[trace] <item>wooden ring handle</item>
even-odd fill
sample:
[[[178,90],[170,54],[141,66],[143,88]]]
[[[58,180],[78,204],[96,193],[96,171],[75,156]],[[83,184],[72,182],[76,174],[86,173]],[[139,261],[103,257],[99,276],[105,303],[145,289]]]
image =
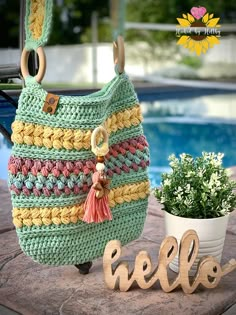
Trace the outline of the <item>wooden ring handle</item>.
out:
[[[104,156],[109,152],[108,135],[107,131],[106,130],[103,126],[98,126],[100,127],[95,128],[93,132],[92,133],[91,138],[91,142],[92,152],[97,156]],[[96,136],[101,132],[103,136],[103,143],[101,146],[97,146],[96,141]]]
[[[36,81],[39,83],[41,82],[45,74],[46,68],[46,58],[45,53],[43,49],[43,47],[38,47],[37,52],[39,59],[39,69],[37,74],[35,77]],[[21,69],[22,75],[24,79],[31,74],[29,74],[28,65],[28,60],[30,53],[31,52],[25,49],[27,48],[24,48],[21,55]]]
[[[125,61],[125,57],[124,42],[123,37],[119,35],[117,38],[117,40],[113,42],[113,57],[115,65],[119,66],[118,67],[118,70],[119,74],[123,73],[124,71]]]

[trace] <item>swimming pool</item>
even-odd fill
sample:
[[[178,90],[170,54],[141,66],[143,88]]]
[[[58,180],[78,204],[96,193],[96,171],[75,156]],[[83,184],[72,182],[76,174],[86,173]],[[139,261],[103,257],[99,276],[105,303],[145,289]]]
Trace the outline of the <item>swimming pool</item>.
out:
[[[149,172],[152,186],[157,186],[160,182],[162,172],[169,172],[168,161],[168,156],[173,153],[180,154],[184,152],[196,156],[201,155],[202,151],[215,152],[223,152],[225,155],[223,161],[225,167],[230,167],[236,165],[236,94],[224,95],[197,97],[189,99],[179,100],[165,100],[150,102],[142,102],[144,118],[144,128],[145,134],[149,142],[151,155],[151,162]]]
[[[140,92],[139,97],[141,102],[144,119],[143,125],[145,134],[150,145],[151,161],[149,172],[152,187],[159,185],[162,172],[167,172],[170,170],[168,166],[168,156],[173,153],[178,154],[183,152],[191,154],[194,156],[200,155],[202,151],[219,152],[223,152],[225,155],[223,162],[226,167],[236,165],[236,93],[223,93],[215,92],[202,94],[190,89],[187,94],[182,92],[178,95],[175,93],[169,93],[165,94],[156,92],[154,93],[144,93]],[[10,154],[11,146],[0,134],[0,179],[7,179],[7,162]],[[10,105],[1,102],[0,121],[8,130],[16,111]]]

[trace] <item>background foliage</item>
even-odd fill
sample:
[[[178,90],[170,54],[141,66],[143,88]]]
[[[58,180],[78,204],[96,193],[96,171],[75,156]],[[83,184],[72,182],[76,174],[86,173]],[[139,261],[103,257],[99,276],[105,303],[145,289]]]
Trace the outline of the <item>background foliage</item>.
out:
[[[176,18],[181,17],[183,13],[188,13],[193,6],[206,6],[207,12],[214,13],[216,17],[220,17],[220,23],[236,23],[236,0],[230,0],[225,1],[221,0],[206,0],[199,2],[195,0],[187,0],[183,1],[175,0],[147,0],[143,1],[135,0],[127,0],[127,10],[126,21],[156,23],[177,24]],[[141,40],[146,41],[151,45],[161,41],[168,41],[169,39],[173,39],[173,32],[159,32],[140,30],[127,30],[127,40]]]
[[[112,33],[110,25],[107,21],[107,17],[109,17],[109,0],[54,0],[55,3],[54,8],[53,31],[49,43],[50,45],[59,44],[76,44],[84,42],[91,42],[91,13],[97,10],[99,17],[99,25],[98,36],[100,42],[108,41],[112,41]],[[195,0],[187,0],[183,1],[175,0],[147,0],[143,1],[137,0],[126,0],[127,4],[126,15],[126,21],[157,23],[167,23],[176,24],[176,18],[189,11],[194,6],[202,5],[206,7],[208,12],[212,12],[221,18],[221,24],[226,23],[236,23],[236,0],[205,0],[199,3]],[[19,35],[19,24],[20,0],[0,0],[0,24],[1,34],[0,47],[18,47]],[[173,39],[173,33],[167,32],[160,32],[140,30],[128,30],[126,33],[126,40],[132,41],[139,40],[147,41],[151,46],[157,42]]]

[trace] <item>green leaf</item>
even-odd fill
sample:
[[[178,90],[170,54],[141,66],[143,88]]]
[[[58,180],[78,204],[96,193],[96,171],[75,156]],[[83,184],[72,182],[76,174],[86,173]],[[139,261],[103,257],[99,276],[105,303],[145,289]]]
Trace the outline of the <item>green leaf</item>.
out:
[[[192,155],[182,154],[178,159],[174,154],[169,157],[170,164],[173,170],[172,173],[164,175],[166,181],[163,180],[162,185],[162,191],[156,192],[156,197],[160,200],[161,196],[165,207],[169,212],[179,216],[193,218],[212,218],[222,216],[222,203],[226,208],[226,212],[231,211],[236,205],[236,196],[234,190],[236,186],[236,181],[232,181],[229,177],[225,169],[222,165],[222,156],[219,152],[219,154],[203,152],[202,156],[193,159]],[[191,173],[191,177],[187,175]]]

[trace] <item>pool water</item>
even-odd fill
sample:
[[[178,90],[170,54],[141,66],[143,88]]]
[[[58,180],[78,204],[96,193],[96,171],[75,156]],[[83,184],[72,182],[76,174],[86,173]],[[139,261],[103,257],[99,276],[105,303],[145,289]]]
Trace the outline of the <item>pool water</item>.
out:
[[[228,124],[222,124],[210,123],[202,124],[191,122],[191,124],[183,123],[177,121],[173,122],[144,123],[144,130],[150,145],[151,159],[151,163],[149,172],[152,186],[156,186],[159,185],[161,178],[161,173],[170,171],[168,164],[168,156],[173,153],[180,154],[184,152],[196,156],[201,155],[202,151],[215,152],[222,152],[225,154],[224,159],[224,164],[227,168],[236,164],[236,125]]]
[[[223,162],[225,167],[236,166],[236,94],[229,94],[227,95],[215,95],[178,99],[141,101],[142,109],[144,117],[143,128],[150,146],[151,162],[149,169],[149,174],[152,187],[159,186],[161,179],[161,173],[170,171],[168,164],[168,156],[173,153],[180,154],[184,152],[196,156],[201,155],[202,151],[213,152],[223,152],[225,155]],[[0,134],[0,179],[7,179],[7,162],[10,155],[11,145]],[[0,121],[8,130],[14,117],[14,109],[5,109],[1,107],[0,117]]]
[[[169,172],[170,168],[168,164],[168,156],[173,153],[178,155],[184,152],[192,155],[195,157],[201,155],[203,151],[210,152],[223,152],[224,156],[223,163],[225,167],[236,166],[236,94],[221,94],[179,99],[155,100],[147,102],[142,102],[142,106],[144,117],[144,131],[149,143],[150,147],[151,162],[149,172],[152,187],[159,186],[162,172]]]

